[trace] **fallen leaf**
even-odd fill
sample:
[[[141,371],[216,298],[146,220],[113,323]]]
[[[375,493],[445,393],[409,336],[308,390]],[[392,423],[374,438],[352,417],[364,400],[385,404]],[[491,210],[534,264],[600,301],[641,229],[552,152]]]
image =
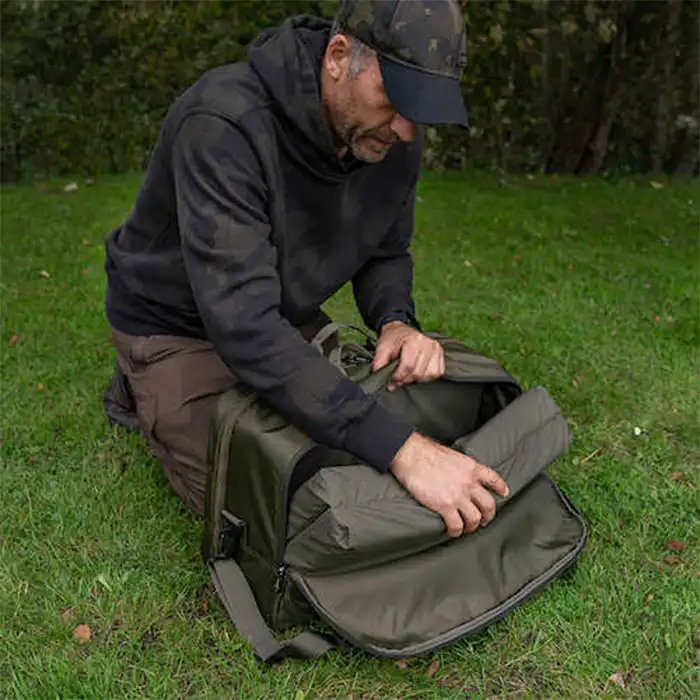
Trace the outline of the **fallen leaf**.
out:
[[[78,184],[75,182],[71,182],[64,186],[63,190],[65,191],[63,192],[70,192],[74,191],[78,189]]]
[[[552,297],[556,297],[558,296],[556,291],[552,291]]]
[[[409,665],[407,661],[403,659],[400,659],[395,662],[395,664],[398,668],[403,670],[407,669]]]
[[[670,475],[670,480],[673,481],[680,481],[684,480],[685,476],[683,472],[675,472]]]
[[[91,636],[91,628],[86,624],[79,624],[73,632],[73,636],[76,641],[81,645],[85,644],[90,640]]]
[[[88,274],[89,270],[88,268],[84,268],[80,270],[80,274],[84,276],[85,276]]]
[[[61,621],[65,624],[71,622],[76,618],[77,612],[74,607],[70,607],[61,609],[60,614]]]
[[[644,284],[644,288],[646,289],[650,289],[651,287],[650,283],[646,282]]]
[[[649,594],[647,597],[647,602],[651,602],[655,597],[654,594]]]
[[[650,183],[649,183],[652,188],[657,190],[665,188],[663,184],[656,181],[650,181]]]
[[[666,320],[670,322],[674,321],[673,320],[673,317],[671,316],[666,316]]]
[[[31,464],[35,464],[37,461],[37,460],[36,456],[30,456],[27,461]]]
[[[578,381],[574,379],[572,382],[572,385],[575,389],[578,385]]]
[[[575,266],[573,264],[569,264],[567,269],[570,271],[574,269]]]
[[[44,387],[44,385],[40,383],[39,382],[36,386],[36,391],[40,392],[43,391]]]
[[[684,548],[684,542],[680,540],[672,540],[667,543],[666,547],[672,551],[676,553],[681,553]]]
[[[440,661],[437,659],[431,663],[426,671],[426,676],[431,677],[436,673],[440,666]]]
[[[488,318],[492,320],[496,320],[501,317],[500,316],[498,313],[493,313],[489,315]]]
[[[22,336],[17,334],[13,334],[10,338],[8,344],[11,348],[12,347],[22,340]]]
[[[653,317],[652,322],[654,323],[658,323],[660,320],[660,316],[657,315]]]
[[[90,240],[86,238],[82,240],[82,244],[85,246],[87,246],[91,245],[91,242],[89,241]]]
[[[612,682],[625,691],[627,689],[626,685],[625,676],[623,671],[618,671],[610,676],[608,680]]]
[[[49,278],[50,276],[49,272],[47,270],[43,269],[39,271],[40,276],[41,276],[45,278]]]
[[[473,263],[469,260],[465,260],[464,262],[464,266],[469,267],[473,267]]]
[[[121,517],[123,510],[123,504],[116,509],[115,514],[115,518],[118,522],[121,518]]]
[[[674,566],[680,563],[680,558],[675,555],[668,555],[664,557],[663,561],[667,564],[673,566]]]

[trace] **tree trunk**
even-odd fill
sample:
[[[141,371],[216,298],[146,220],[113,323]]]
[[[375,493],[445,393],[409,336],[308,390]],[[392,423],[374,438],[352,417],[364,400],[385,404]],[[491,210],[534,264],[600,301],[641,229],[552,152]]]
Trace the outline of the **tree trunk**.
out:
[[[698,104],[700,100],[700,86],[698,74],[700,38],[700,26],[696,10],[683,17],[680,26],[685,27],[684,22],[688,21],[692,30],[690,34],[690,47],[686,47],[682,82],[684,99],[682,104],[678,106],[677,111],[691,119],[691,123],[687,123],[681,135],[681,148],[677,151],[673,170],[676,174],[691,177],[697,174],[700,160],[700,136],[698,124],[700,120],[700,110]],[[689,8],[686,3],[684,9]]]
[[[552,68],[552,41],[551,37],[552,25],[550,18],[549,0],[544,0],[541,7],[541,15],[540,26],[545,29],[543,40],[541,59],[542,75],[542,85],[540,106],[539,147],[541,160],[540,166],[545,169],[553,147],[553,121],[552,116],[555,112],[555,101],[553,97],[555,93],[553,82],[554,78]]]
[[[586,38],[577,38],[575,42],[572,37],[562,35],[560,26],[558,41],[553,55],[558,55],[561,67],[556,90],[552,95],[552,103],[554,115],[552,121],[553,135],[546,163],[546,172],[576,172],[585,148],[591,137],[597,121],[598,95],[600,91],[598,74],[605,70],[604,57],[598,48],[596,39]],[[581,49],[581,42],[588,44]]]
[[[654,132],[651,148],[651,171],[656,172],[662,172],[666,163],[669,129],[669,114],[671,110],[673,97],[672,78],[675,57],[680,37],[680,30],[679,23],[682,6],[682,0],[667,0],[665,11],[665,21],[662,30],[662,40],[657,55],[661,80],[656,108]]]
[[[675,174],[689,177],[693,177],[697,171],[700,160],[700,144],[695,136],[689,136],[686,141],[686,144],[679,159],[675,169]]]
[[[627,17],[624,9],[619,9],[616,25],[617,30],[611,44],[609,68],[600,104],[596,125],[576,170],[577,174],[584,174],[597,173],[602,166],[607,152],[610,133],[614,122],[624,85],[624,71],[625,51],[627,43]]]

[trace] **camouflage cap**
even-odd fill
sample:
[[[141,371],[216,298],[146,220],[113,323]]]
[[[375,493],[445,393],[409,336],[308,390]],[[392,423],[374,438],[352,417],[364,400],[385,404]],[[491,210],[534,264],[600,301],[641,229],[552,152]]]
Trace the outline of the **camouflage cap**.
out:
[[[417,124],[458,124],[467,128],[467,114],[460,87],[460,79],[466,63],[466,33],[460,8],[455,0],[342,0],[336,19],[340,31],[349,34],[376,51],[386,90],[390,100],[401,115]]]

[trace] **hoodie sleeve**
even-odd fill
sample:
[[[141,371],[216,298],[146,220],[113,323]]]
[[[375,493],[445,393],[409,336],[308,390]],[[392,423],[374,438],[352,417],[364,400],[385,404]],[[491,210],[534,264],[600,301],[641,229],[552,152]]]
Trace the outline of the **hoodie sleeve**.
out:
[[[281,286],[276,267],[276,251],[270,240],[271,229],[267,211],[268,194],[259,161],[244,134],[224,120],[206,114],[189,116],[181,125],[173,143],[172,164],[183,258],[192,291],[207,333],[219,355],[235,375],[290,421],[318,442],[350,452],[380,471],[386,471],[395,455],[411,433],[411,427],[398,420],[329,363],[280,313]]]
[[[401,320],[408,324],[420,329],[415,313],[415,307],[412,295],[413,273],[413,264],[410,250],[413,228],[416,187],[420,165],[420,147],[412,147],[411,152],[411,165],[416,173],[403,204],[392,226],[380,245],[355,276],[352,282],[356,303],[366,325],[378,333],[384,324],[392,320]]]

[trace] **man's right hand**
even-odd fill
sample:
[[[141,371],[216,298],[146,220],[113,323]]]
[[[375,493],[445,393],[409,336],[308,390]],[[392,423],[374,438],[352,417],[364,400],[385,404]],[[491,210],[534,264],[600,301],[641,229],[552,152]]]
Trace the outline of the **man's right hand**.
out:
[[[394,475],[418,502],[437,513],[444,519],[448,534],[455,538],[466,532],[472,532],[482,525],[488,524],[495,516],[495,501],[487,487],[504,497],[508,495],[508,485],[496,472],[465,455],[433,441],[417,433],[413,433],[395,456],[390,468]]]

